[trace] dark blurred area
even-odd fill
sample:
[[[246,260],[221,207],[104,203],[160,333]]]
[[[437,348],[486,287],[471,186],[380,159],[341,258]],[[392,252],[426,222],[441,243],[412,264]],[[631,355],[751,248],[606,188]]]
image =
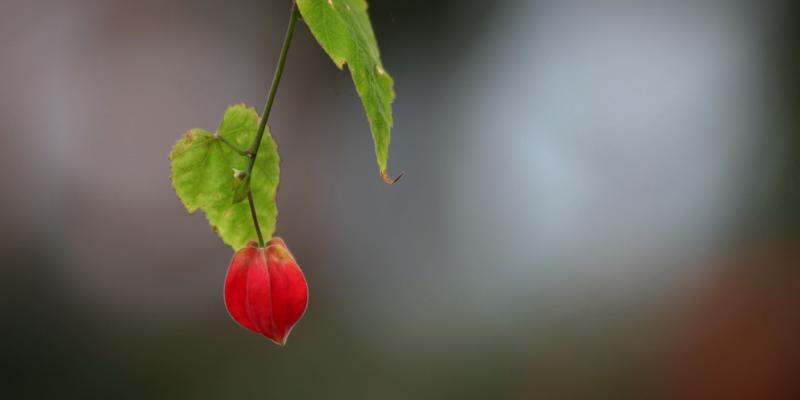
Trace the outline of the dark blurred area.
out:
[[[213,129],[227,106],[243,102],[261,109],[289,16],[290,1],[0,1],[0,200],[0,397],[7,399],[96,398],[135,399],[277,398],[288,399],[795,399],[800,397],[800,96],[796,2],[724,1],[370,1],[370,12],[386,68],[395,77],[397,94],[389,173],[406,172],[402,182],[388,188],[378,178],[367,122],[347,71],[338,71],[300,23],[270,121],[283,158],[277,234],[286,240],[310,282],[310,307],[283,349],[240,328],[226,315],[221,286],[232,252],[211,231],[201,214],[188,216],[170,186],[167,155],[173,143],[190,127]]]

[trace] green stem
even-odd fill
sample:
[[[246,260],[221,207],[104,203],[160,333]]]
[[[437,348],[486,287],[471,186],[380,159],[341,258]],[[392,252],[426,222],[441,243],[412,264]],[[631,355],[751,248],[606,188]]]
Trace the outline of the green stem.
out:
[[[256,211],[253,197],[252,192],[248,192],[248,199],[250,210],[254,220],[254,224],[258,239],[259,247],[264,247],[264,240],[256,215]]]
[[[299,11],[295,2],[293,2],[289,24],[284,40],[276,69],[265,106],[263,110],[255,139],[248,153],[251,155],[247,169],[247,176],[252,176],[252,172],[269,116],[283,72],[288,52],[299,16]],[[264,242],[257,216],[254,202],[252,192],[248,192],[248,198],[251,213],[258,238],[260,247],[264,247]]]

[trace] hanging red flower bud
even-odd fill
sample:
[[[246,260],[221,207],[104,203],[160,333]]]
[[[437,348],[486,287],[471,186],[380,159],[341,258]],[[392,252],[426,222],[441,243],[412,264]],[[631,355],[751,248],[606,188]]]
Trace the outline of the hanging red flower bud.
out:
[[[302,272],[281,238],[273,238],[267,243],[266,248],[259,248],[257,242],[250,242],[248,246],[236,252],[230,264],[226,278],[224,291],[225,303],[229,313],[234,320],[247,329],[265,336],[280,345],[284,345],[292,328],[302,316],[307,308],[308,298],[308,287]]]

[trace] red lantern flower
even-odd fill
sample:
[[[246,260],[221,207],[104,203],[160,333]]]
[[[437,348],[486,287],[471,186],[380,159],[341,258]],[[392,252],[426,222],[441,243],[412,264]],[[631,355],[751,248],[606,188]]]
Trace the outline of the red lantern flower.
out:
[[[284,345],[291,330],[303,315],[307,307],[308,299],[308,287],[302,272],[281,238],[273,238],[267,243],[266,248],[259,248],[257,242],[250,242],[248,246],[236,252],[230,264],[225,283],[224,294],[226,306],[231,317],[243,327],[267,337],[279,345]]]

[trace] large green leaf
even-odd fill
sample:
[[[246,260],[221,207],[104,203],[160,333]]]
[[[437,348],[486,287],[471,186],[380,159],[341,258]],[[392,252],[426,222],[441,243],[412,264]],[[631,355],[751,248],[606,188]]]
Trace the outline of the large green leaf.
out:
[[[234,176],[235,170],[246,170],[249,158],[238,153],[230,145],[223,142],[219,136],[241,150],[250,146],[256,134],[259,117],[255,110],[241,105],[228,107],[216,134],[200,129],[194,129],[186,133],[174,146],[170,154],[173,187],[188,211],[192,213],[199,209],[203,210],[212,228],[225,243],[237,250],[246,246],[247,242],[257,239],[250,212],[248,202],[234,202],[235,180]],[[269,239],[274,231],[277,215],[275,197],[279,181],[279,158],[276,144],[266,128],[252,174],[248,177],[261,228],[265,237]]]
[[[386,172],[390,140],[390,131],[393,123],[391,103],[394,99],[393,80],[382,66],[378,47],[367,12],[367,3],[363,0],[296,0],[303,19],[318,42],[340,69],[347,64],[358,93],[362,100],[370,125],[380,172],[385,181],[391,182]]]

